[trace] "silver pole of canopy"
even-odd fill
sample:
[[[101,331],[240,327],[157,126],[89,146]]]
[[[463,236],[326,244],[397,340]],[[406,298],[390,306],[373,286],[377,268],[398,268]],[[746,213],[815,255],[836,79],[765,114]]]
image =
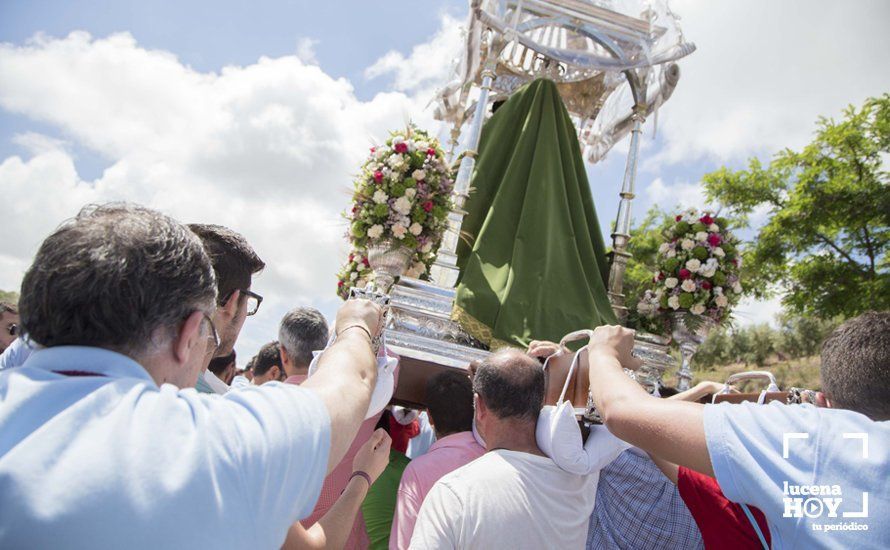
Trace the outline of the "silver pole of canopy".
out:
[[[483,125],[491,91],[496,76],[495,71],[498,48],[492,48],[481,74],[480,94],[476,104],[472,121],[468,131],[468,142],[459,166],[453,193],[454,206],[448,217],[448,226],[439,249],[437,259],[431,270],[431,275],[436,284],[445,288],[452,288],[456,285],[459,274],[456,254],[462,222],[466,212],[463,208],[468,197],[470,182],[475,165]]]

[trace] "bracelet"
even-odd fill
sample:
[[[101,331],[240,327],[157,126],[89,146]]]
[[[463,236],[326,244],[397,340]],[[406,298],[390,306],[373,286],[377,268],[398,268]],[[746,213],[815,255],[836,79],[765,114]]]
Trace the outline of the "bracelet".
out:
[[[352,473],[347,483],[348,484],[353,478],[358,477],[362,477],[368,483],[368,487],[371,488],[372,482],[370,476],[366,472],[358,470]]]
[[[373,343],[373,337],[370,332],[365,326],[354,324],[355,325],[350,325],[341,330],[337,334],[338,336],[347,330],[353,328],[358,328],[364,331],[368,336],[370,341]]]

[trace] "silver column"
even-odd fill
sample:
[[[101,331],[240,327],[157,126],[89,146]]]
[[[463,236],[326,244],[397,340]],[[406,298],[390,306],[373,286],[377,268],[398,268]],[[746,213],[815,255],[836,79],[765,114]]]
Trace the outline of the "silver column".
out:
[[[633,124],[631,135],[631,140],[623,182],[620,194],[621,198],[614,233],[612,234],[613,244],[608,287],[608,293],[613,310],[618,318],[623,323],[627,316],[623,291],[623,281],[628,260],[631,256],[627,251],[627,246],[630,239],[631,211],[631,203],[635,195],[635,185],[639,147],[639,143],[644,117],[645,108],[638,104],[635,108],[632,116]]]
[[[487,61],[481,74],[482,78],[479,97],[475,109],[468,136],[467,150],[463,154],[456,179],[453,194],[454,207],[448,216],[448,227],[444,235],[437,259],[431,270],[432,277],[438,286],[445,288],[453,288],[456,284],[459,274],[459,269],[456,265],[457,259],[456,252],[463,218],[466,213],[463,209],[467,198],[471,178],[475,165],[482,128],[487,110],[489,97],[495,77],[496,56],[492,56]]]

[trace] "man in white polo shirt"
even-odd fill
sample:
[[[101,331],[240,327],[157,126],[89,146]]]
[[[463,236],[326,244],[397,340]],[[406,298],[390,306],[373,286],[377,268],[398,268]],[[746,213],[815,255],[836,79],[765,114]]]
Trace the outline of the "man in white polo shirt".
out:
[[[379,328],[380,308],[366,301],[350,301],[338,312],[338,340],[321,358],[318,374],[301,387],[276,383],[219,396],[198,394],[193,387],[209,348],[219,344],[211,320],[217,295],[212,266],[197,236],[170,217],[138,206],[116,204],[87,208],[45,239],[23,280],[20,306],[23,328],[39,347],[22,367],[0,372],[0,548],[279,548],[291,524],[311,512],[326,472],[339,462],[354,437],[368,407],[376,375],[372,338]]]
[[[890,548],[890,453],[890,312],[868,313],[844,323],[824,342],[821,360],[822,387],[829,408],[817,408],[811,405],[757,404],[752,403],[708,405],[660,399],[651,396],[622,372],[622,365],[635,368],[640,362],[631,356],[634,332],[620,327],[599,327],[588,345],[592,396],[610,432],[651,454],[715,478],[728,500],[759,507],[769,523],[772,548]]]

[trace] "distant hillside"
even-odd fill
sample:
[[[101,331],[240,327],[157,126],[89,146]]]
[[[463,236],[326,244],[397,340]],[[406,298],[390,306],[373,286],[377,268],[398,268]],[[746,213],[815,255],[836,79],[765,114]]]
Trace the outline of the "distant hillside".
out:
[[[694,371],[693,384],[705,380],[719,382],[724,382],[730,375],[741,372],[760,370],[771,372],[775,377],[779,386],[783,390],[793,387],[816,390],[821,390],[819,369],[821,364],[820,357],[816,355],[802,358],[783,360],[773,357],[762,365],[752,364],[735,363],[710,367],[706,369]],[[672,385],[676,384],[675,371],[665,375],[664,379],[667,385]],[[743,386],[739,389],[750,391],[762,388],[761,384],[754,382],[747,386]]]

